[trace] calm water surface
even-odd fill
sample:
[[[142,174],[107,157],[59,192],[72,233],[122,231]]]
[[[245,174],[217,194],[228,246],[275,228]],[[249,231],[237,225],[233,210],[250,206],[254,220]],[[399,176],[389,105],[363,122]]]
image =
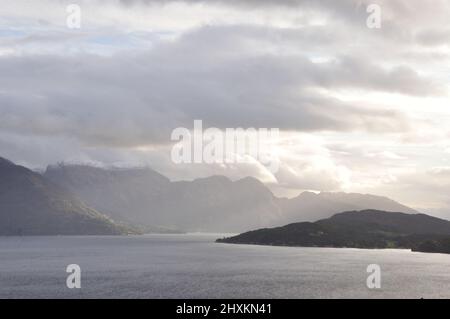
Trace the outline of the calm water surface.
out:
[[[369,250],[347,249],[274,247],[220,244],[213,241],[222,235],[191,234],[187,235],[156,235],[115,237],[0,237],[0,298],[308,298],[450,298],[450,255],[417,253],[404,250]],[[73,290],[66,289],[66,267],[70,264],[79,264],[82,269],[82,288]],[[379,264],[382,270],[382,285],[380,290],[369,290],[366,286],[366,269],[369,264]]]

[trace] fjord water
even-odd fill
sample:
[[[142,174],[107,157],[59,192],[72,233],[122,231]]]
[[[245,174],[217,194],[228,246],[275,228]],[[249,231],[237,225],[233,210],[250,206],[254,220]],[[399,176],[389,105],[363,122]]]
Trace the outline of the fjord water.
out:
[[[186,235],[153,235],[120,237],[112,236],[94,237],[90,236],[72,237],[0,237],[0,298],[422,298],[450,298],[450,255],[418,253],[405,250],[377,250],[277,247],[219,244],[213,241],[222,235],[206,234],[190,234]],[[81,289],[66,289],[66,268],[70,263],[82,266]],[[369,290],[366,285],[367,274],[366,269],[369,264],[378,264],[381,268],[381,289]]]

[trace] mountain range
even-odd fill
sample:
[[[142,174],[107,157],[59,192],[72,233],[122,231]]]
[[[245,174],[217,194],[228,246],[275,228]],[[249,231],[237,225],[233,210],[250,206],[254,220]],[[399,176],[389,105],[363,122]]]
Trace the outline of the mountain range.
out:
[[[263,227],[272,227],[295,222],[310,221],[331,217],[335,213],[352,210],[374,209],[415,214],[415,210],[385,197],[363,194],[304,192],[292,199],[276,197],[265,185],[255,178],[249,177],[234,181],[222,176],[214,176],[187,181],[171,181],[166,177],[149,168],[103,168],[84,165],[66,165],[62,164],[50,166],[42,173],[36,173],[24,167],[16,165],[5,159],[1,159],[0,180],[0,198],[1,234],[51,234],[120,233],[139,230],[147,232],[198,231],[235,233]],[[75,220],[75,225],[67,230],[65,225],[72,225]],[[129,229],[123,230],[126,224]]]
[[[124,169],[108,169],[77,165],[59,165],[48,167],[44,174],[45,178],[68,189],[90,206],[118,220],[132,224],[160,226],[188,231],[225,232],[239,232],[261,227],[267,227],[302,221],[314,221],[331,216],[336,213],[351,210],[375,209],[408,213],[417,213],[416,211],[385,197],[363,194],[331,193],[321,193],[305,192],[292,199],[276,197],[265,185],[255,178],[249,177],[234,181],[222,176],[214,176],[187,181],[172,182],[162,175],[148,168]]]

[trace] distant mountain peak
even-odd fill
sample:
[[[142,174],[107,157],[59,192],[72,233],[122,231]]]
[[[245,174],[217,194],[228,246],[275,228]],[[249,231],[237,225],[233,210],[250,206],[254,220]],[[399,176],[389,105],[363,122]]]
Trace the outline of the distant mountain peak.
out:
[[[319,195],[319,194],[316,193],[311,191],[305,191],[301,193],[296,197],[302,198],[300,197],[315,197]]]
[[[233,182],[229,178],[223,175],[211,175],[211,176],[199,178],[194,179],[193,182],[208,182],[225,183],[230,184]]]
[[[139,178],[150,177],[165,183],[169,183],[169,179],[163,175],[152,169],[147,167],[122,168],[114,167],[109,168],[107,167],[94,166],[83,164],[66,164],[62,163],[55,165],[49,165],[43,175],[49,179],[58,181],[63,179],[69,182],[73,185],[85,185],[93,182],[95,183],[99,181],[102,183],[121,177],[134,178],[134,179]]]
[[[236,181],[236,183],[241,183],[258,186],[262,187],[266,187],[265,184],[258,179],[254,177],[250,176],[249,176],[242,178]]]
[[[16,165],[12,162],[2,157],[0,157],[0,166],[14,166]]]

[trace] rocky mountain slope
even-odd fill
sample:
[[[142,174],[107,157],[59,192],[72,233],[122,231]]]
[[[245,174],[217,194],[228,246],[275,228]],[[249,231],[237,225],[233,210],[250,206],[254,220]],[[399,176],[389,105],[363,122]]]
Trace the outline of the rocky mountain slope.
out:
[[[115,224],[108,218],[85,204],[67,191],[40,175],[24,167],[16,165],[6,159],[0,158],[0,235],[116,235],[125,233],[126,229]]]

